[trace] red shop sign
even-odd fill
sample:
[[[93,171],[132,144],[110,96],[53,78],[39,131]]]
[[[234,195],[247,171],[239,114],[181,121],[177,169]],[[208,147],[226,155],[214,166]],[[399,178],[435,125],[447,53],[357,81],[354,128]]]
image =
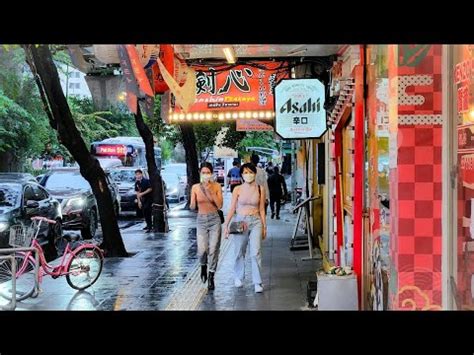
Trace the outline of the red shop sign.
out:
[[[281,79],[289,77],[286,62],[259,62],[258,67],[247,65],[240,65],[226,70],[227,66],[205,66],[193,67],[196,73],[196,102],[190,107],[189,112],[193,113],[197,112],[240,111],[274,111],[274,88]],[[181,112],[180,106],[174,106],[173,111],[177,113]]]

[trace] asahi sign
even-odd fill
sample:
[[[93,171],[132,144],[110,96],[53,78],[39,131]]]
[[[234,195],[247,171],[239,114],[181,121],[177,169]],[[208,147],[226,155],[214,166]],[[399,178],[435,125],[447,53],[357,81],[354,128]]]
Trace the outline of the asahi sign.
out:
[[[326,113],[324,108],[325,94],[325,89],[323,84],[317,79],[291,79],[287,80],[283,80],[275,87],[275,130],[283,139],[296,139],[319,138],[324,134],[327,128],[326,121]]]

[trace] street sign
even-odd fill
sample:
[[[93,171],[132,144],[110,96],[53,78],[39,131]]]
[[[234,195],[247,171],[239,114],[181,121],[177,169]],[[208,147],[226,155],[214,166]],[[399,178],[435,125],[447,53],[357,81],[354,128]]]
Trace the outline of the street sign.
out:
[[[317,79],[287,79],[282,81],[275,87],[275,130],[283,139],[296,139],[319,138],[327,131],[326,117],[326,112],[324,108],[325,96],[325,86]]]

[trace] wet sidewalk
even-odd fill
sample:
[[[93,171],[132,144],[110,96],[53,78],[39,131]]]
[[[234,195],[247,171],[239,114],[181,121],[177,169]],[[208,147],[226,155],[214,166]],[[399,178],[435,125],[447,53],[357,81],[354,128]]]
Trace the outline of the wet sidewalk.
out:
[[[308,256],[308,250],[290,252],[289,245],[296,216],[288,211],[282,211],[281,220],[268,220],[268,237],[263,243],[263,274],[264,290],[263,294],[255,294],[250,275],[250,259],[246,259],[246,274],[244,288],[235,289],[233,285],[233,246],[230,238],[222,240],[220,261],[216,275],[216,291],[209,293],[199,277],[200,269],[197,258],[195,219],[195,213],[176,207],[169,215],[170,232],[166,234],[155,233],[145,234],[142,230],[144,223],[136,224],[122,230],[122,234],[127,250],[134,255],[127,258],[106,258],[100,279],[90,288],[79,292],[69,287],[64,277],[53,280],[50,276],[44,276],[39,297],[18,303],[17,310],[299,310],[306,309],[306,287],[308,280],[316,280],[315,272],[320,266],[320,260],[302,261],[301,258]],[[231,195],[226,192],[224,200],[224,211],[228,211]]]
[[[263,256],[262,265],[264,292],[260,294],[254,293],[254,286],[251,281],[251,267],[248,249],[245,266],[246,272],[243,288],[234,288],[233,270],[234,252],[231,236],[228,241],[229,245],[220,257],[220,265],[216,273],[216,290],[206,294],[198,308],[200,310],[308,310],[306,297],[307,281],[316,279],[316,271],[321,267],[321,261],[316,259],[303,261],[301,259],[309,256],[309,250],[291,251],[289,247],[296,216],[287,210],[281,212],[281,220],[273,220],[268,217],[268,237],[263,242]]]
[[[142,230],[144,222],[122,230],[122,236],[127,250],[135,256],[124,258],[109,258],[105,259],[103,271],[98,281],[91,287],[84,291],[77,291],[69,287],[64,277],[53,280],[50,276],[45,276],[41,285],[42,291],[37,298],[30,298],[22,302],[18,303],[17,310],[157,310],[164,309],[168,303],[171,295],[189,277],[189,273],[195,268],[197,262],[196,253],[196,242],[194,220],[195,214],[189,211],[177,209],[170,214],[170,233],[166,234],[155,233],[145,234]],[[57,264],[57,260],[51,264]]]

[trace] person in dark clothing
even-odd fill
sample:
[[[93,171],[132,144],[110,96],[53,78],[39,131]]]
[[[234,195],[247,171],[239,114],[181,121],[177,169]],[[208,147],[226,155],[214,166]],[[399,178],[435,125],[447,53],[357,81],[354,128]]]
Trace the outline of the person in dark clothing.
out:
[[[153,227],[152,220],[152,204],[153,200],[152,195],[152,189],[151,184],[149,180],[143,177],[143,172],[139,169],[135,171],[136,182],[135,183],[135,190],[137,193],[137,199],[139,208],[143,211],[146,223],[146,227],[144,229],[148,233],[152,232]]]
[[[279,167],[274,167],[272,175],[268,178],[268,185],[270,196],[271,217],[272,219],[276,216],[276,219],[280,219],[281,197],[287,194],[287,188],[285,180],[283,176],[279,172]],[[276,214],[275,213],[275,202],[276,204]]]
[[[274,167],[272,162],[268,162],[266,169],[267,176],[270,177],[274,172]]]

